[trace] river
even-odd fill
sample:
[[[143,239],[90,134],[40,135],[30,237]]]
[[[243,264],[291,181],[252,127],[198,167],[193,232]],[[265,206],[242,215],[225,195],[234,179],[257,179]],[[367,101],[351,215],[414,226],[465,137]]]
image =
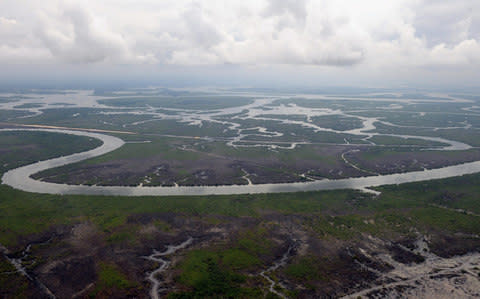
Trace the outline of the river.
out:
[[[366,190],[366,188],[384,185],[414,182],[458,176],[480,172],[480,161],[467,163],[435,169],[402,173],[332,180],[328,179],[305,182],[269,184],[237,185],[209,186],[177,186],[173,187],[155,186],[93,186],[60,184],[35,180],[30,177],[37,172],[78,162],[105,154],[120,148],[125,142],[119,138],[104,134],[89,132],[58,129],[25,129],[1,129],[0,131],[38,131],[85,136],[101,140],[104,144],[94,149],[79,153],[38,162],[11,170],[5,173],[2,178],[2,183],[23,191],[38,193],[55,194],[111,195],[120,196],[168,196],[191,195],[218,195],[243,194],[276,193],[310,191],[345,189],[353,189]]]

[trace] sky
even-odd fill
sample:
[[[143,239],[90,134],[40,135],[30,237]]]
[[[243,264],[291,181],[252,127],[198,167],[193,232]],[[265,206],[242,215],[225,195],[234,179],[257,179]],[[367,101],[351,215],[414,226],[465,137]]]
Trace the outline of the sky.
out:
[[[77,81],[87,85],[102,82],[121,82],[133,84],[194,84],[244,86],[271,86],[296,85],[300,86],[427,87],[444,87],[461,88],[476,87],[480,72],[480,1],[476,0],[211,0],[70,0],[0,0],[0,70],[0,82],[30,84],[36,82],[51,83]]]

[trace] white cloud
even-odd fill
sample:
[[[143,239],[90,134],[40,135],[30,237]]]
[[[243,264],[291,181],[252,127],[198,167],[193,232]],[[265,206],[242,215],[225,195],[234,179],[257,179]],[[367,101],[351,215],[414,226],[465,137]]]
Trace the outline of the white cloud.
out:
[[[106,0],[102,1],[58,0],[5,0],[0,3],[0,63],[25,60],[50,63],[101,64],[132,64],[213,65],[224,64],[247,65],[299,65],[353,67],[369,72],[373,69],[395,70],[400,68],[461,67],[480,66],[480,2],[476,0],[390,0],[241,0],[233,1],[215,0],[171,0],[165,1],[143,0]]]
[[[0,25],[5,26],[12,25],[16,25],[17,23],[18,22],[14,19],[11,19],[3,17],[0,16]]]
[[[49,50],[53,56],[68,62],[81,63],[89,63],[98,62],[110,59],[117,59],[121,60],[129,58],[129,51],[128,46],[123,37],[119,34],[112,31],[104,20],[95,16],[81,6],[65,6],[53,19],[51,14],[40,13],[38,25],[35,31],[36,35],[44,44]]]

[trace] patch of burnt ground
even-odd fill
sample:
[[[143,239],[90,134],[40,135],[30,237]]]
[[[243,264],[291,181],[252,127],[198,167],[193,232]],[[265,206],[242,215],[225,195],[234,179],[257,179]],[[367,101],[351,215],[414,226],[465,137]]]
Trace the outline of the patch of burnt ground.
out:
[[[183,261],[191,250],[213,251],[221,257],[229,250],[235,254],[244,249],[258,258],[257,262],[239,272],[246,277],[245,286],[258,288],[265,295],[269,292],[262,279],[255,276],[275,263],[293,246],[285,264],[268,275],[285,287],[282,293],[294,298],[322,298],[339,297],[370,288],[379,283],[391,283],[387,275],[394,267],[380,257],[387,254],[399,263],[407,265],[424,263],[424,257],[414,252],[416,239],[407,237],[394,240],[385,240],[365,238],[340,239],[316,234],[302,225],[310,215],[286,215],[279,213],[264,211],[260,215],[240,217],[213,215],[189,215],[178,213],[140,213],[128,215],[124,224],[114,228],[105,229],[86,221],[66,226],[53,227],[44,233],[25,237],[22,244],[50,241],[44,245],[32,247],[30,252],[29,271],[59,298],[98,296],[122,298],[129,297],[144,298],[151,287],[145,276],[159,266],[144,258],[156,251],[163,252],[170,245],[179,245],[191,236],[194,240],[191,246],[168,258],[172,261],[171,271],[163,272],[161,278],[167,281],[168,290],[189,290],[182,282],[176,279],[183,269],[174,267]],[[480,239],[443,234],[432,234],[427,240],[431,251],[441,257],[449,257],[479,250]],[[101,280],[104,269],[117,280],[112,287]],[[393,290],[378,290],[376,294],[382,296],[390,291],[404,291],[400,285]],[[28,283],[24,293],[35,295],[35,288],[29,290]],[[5,298],[10,298],[12,294],[1,289]]]
[[[421,263],[425,261],[424,257],[411,251],[404,247],[398,244],[391,244],[391,245],[387,247],[391,254],[392,258],[396,261],[401,263],[404,264],[417,263],[415,264]]]
[[[429,243],[430,249],[433,253],[443,258],[449,258],[453,256],[463,255],[472,252],[476,252],[480,250],[480,239],[472,236],[473,237],[458,236],[452,235],[438,234],[433,237]]]

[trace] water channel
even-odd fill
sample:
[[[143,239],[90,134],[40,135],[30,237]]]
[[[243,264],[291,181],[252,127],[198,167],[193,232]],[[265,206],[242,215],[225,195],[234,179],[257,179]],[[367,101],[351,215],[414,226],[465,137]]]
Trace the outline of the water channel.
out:
[[[422,171],[341,179],[327,179],[305,182],[266,184],[238,185],[206,186],[177,186],[173,187],[157,186],[107,186],[73,185],[45,182],[32,179],[31,175],[48,169],[78,162],[105,154],[120,148],[125,142],[119,138],[104,134],[90,132],[58,129],[39,129],[1,129],[0,131],[37,131],[68,134],[95,138],[100,140],[104,143],[95,149],[70,155],[42,161],[10,170],[3,175],[2,183],[17,189],[29,192],[52,194],[114,195],[119,196],[156,196],[189,195],[218,195],[241,194],[276,193],[345,189],[354,189],[365,190],[366,188],[384,185],[414,182],[458,176],[480,172],[480,161],[473,162]]]

